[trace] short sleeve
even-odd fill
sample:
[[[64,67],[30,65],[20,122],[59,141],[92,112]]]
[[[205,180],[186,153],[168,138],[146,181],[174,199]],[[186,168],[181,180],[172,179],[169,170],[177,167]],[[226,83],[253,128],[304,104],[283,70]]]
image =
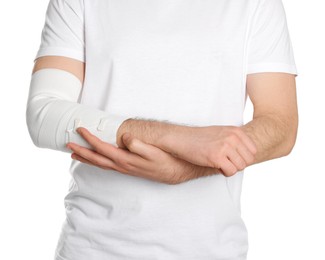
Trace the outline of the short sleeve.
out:
[[[252,22],[248,43],[247,74],[262,72],[283,72],[298,75],[294,57],[293,50],[287,24],[286,16],[282,0],[259,0]]]
[[[41,42],[35,58],[48,55],[64,56],[76,59],[85,62],[84,24],[84,11],[83,0],[49,0],[45,18],[45,23],[41,35]]]

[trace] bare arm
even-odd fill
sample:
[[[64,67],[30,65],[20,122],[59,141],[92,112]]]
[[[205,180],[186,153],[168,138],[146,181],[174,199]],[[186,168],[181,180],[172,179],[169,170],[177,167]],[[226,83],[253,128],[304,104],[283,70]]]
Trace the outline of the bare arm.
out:
[[[254,107],[254,111],[253,120],[241,127],[244,132],[253,139],[257,146],[258,153],[256,154],[255,163],[256,163],[288,155],[293,148],[296,140],[298,125],[298,114],[296,94],[296,88],[295,77],[293,74],[281,73],[258,73],[248,75],[247,82],[247,91]]]
[[[85,67],[85,63],[78,60],[66,57],[60,56],[43,56],[36,59],[34,65],[32,72],[32,74],[41,69],[48,68],[55,68],[65,70],[73,74],[83,83],[84,79]]]
[[[145,142],[152,144],[176,156],[194,163],[222,169],[227,176],[230,176],[250,165],[289,154],[293,147],[296,139],[298,115],[297,110],[294,75],[283,73],[258,73],[249,75],[248,74],[247,87],[248,94],[254,105],[254,113],[253,120],[241,127],[228,126],[228,127],[221,126],[193,127],[171,124],[164,122],[140,120],[131,119],[124,122],[119,129],[117,135],[117,144],[123,148],[123,143],[120,137],[126,132],[131,132],[132,134]],[[227,159],[232,152],[232,166]],[[234,150],[241,150],[235,155]]]

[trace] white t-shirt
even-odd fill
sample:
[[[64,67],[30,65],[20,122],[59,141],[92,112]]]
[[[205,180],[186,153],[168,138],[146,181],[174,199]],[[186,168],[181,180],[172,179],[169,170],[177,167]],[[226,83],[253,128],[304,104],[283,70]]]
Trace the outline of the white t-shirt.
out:
[[[260,72],[281,72],[297,74],[290,38],[288,32],[285,14],[281,0],[167,0],[50,0],[42,33],[41,45],[35,58],[47,55],[56,55],[69,57],[86,62],[86,74],[80,102],[119,115],[169,121],[175,123],[200,126],[217,125],[242,125],[246,97],[246,74]],[[240,214],[240,197],[243,172],[227,178],[220,174],[195,179],[176,185],[169,185],[109,170],[105,170],[73,160],[70,168],[71,178],[70,189],[65,199],[66,217],[56,251],[56,260],[113,260],[117,259],[158,260],[208,259],[219,260],[245,260],[248,248],[247,230]]]

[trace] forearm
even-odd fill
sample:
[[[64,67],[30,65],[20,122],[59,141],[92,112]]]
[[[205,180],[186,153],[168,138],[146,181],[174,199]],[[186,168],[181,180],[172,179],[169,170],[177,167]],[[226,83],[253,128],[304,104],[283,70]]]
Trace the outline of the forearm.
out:
[[[276,115],[265,115],[263,116],[256,117],[245,125],[241,126],[241,128],[254,142],[257,148],[257,152],[255,158],[254,164],[273,159],[288,155],[291,151],[294,145],[296,140],[298,121],[297,117],[288,117]]]
[[[126,148],[121,138],[124,133],[128,132],[138,139],[144,142],[155,146],[168,153],[169,153],[175,157],[178,157],[178,153],[182,154],[181,150],[182,148],[180,144],[184,142],[184,138],[190,137],[189,133],[194,130],[194,127],[164,122],[155,120],[133,119],[128,119],[122,123],[117,132],[117,137],[116,142],[119,147]],[[176,158],[174,166],[179,169],[175,173],[170,182],[181,182],[215,174],[221,173],[219,169],[203,165],[195,164],[181,158]]]
[[[82,86],[78,78],[66,71],[58,69],[47,68],[36,71],[32,76],[26,110],[26,121],[29,133],[33,142],[37,147],[53,149],[65,152],[71,152],[65,146],[69,141],[90,148],[89,144],[74,130],[80,126],[85,127],[95,135],[105,141],[114,144],[117,129],[120,124],[126,117],[108,114],[107,112],[88,106],[78,103],[78,99]]]
[[[142,141],[155,146],[165,151],[175,155],[177,154],[178,150],[179,143],[175,142],[175,140],[179,140],[180,137],[184,138],[189,132],[194,130],[194,127],[154,120],[148,120],[132,118],[123,122],[117,132],[116,138],[117,136],[116,142],[119,147],[123,147],[123,143],[121,139],[122,135],[126,132],[130,132],[134,136]]]
[[[207,127],[202,127],[186,126],[151,120],[142,120],[132,119],[127,122],[123,123],[118,131],[117,138],[117,143],[120,147],[122,144],[120,137],[125,132],[129,132],[144,142],[154,145],[165,151],[170,153],[177,157],[183,158],[186,153],[194,153],[198,156],[202,153],[207,153],[205,145],[197,145],[192,151],[188,144],[195,144],[204,140],[204,136],[210,135],[211,131],[217,133],[222,127],[215,126]],[[256,117],[242,127],[234,127],[239,129],[253,141],[256,147],[257,152],[254,156],[254,160],[250,165],[287,155],[292,149],[295,142],[297,130],[297,119],[294,117],[287,118],[283,116],[269,115]],[[202,136],[201,141],[193,140],[198,139],[198,135]],[[215,153],[213,150],[209,150],[208,153]],[[209,141],[205,144],[209,146]]]

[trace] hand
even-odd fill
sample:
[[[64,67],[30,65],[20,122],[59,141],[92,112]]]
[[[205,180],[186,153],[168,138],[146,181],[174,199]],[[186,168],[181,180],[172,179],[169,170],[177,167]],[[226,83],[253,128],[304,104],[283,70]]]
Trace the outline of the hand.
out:
[[[214,126],[200,127],[189,127],[179,126],[178,128],[174,128],[174,132],[164,138],[161,144],[163,150],[172,151],[172,155],[197,165],[210,167],[220,169],[225,176],[231,176],[253,163],[257,149],[255,144],[252,140],[240,127],[230,126]]]
[[[144,143],[138,139],[133,137],[129,134],[123,134],[122,139],[127,149],[118,148],[108,143],[104,142],[91,133],[86,128],[80,127],[77,130],[80,135],[94,148],[94,150],[83,147],[73,143],[68,143],[67,147],[73,151],[71,157],[84,163],[96,166],[103,169],[110,169],[118,171],[122,173],[146,178],[168,184],[178,184],[197,177],[210,175],[218,172],[218,170],[213,168],[197,166],[183,160],[174,157],[168,153],[152,145]]]

